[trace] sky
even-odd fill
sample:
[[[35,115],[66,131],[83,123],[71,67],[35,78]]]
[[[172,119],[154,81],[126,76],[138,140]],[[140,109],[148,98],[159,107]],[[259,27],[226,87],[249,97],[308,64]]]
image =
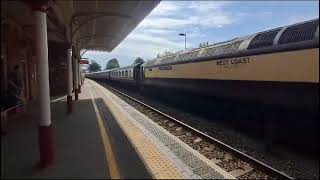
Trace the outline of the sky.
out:
[[[90,51],[85,53],[83,57],[96,61],[104,69],[108,60],[114,58],[118,59],[120,66],[124,66],[132,64],[137,57],[141,57],[146,61],[155,58],[157,54],[166,51],[176,52],[184,49],[184,37],[178,34],[184,32],[187,36],[187,48],[196,48],[203,42],[215,43],[247,35],[277,27],[283,26],[311,19],[319,18],[319,1],[161,1],[158,5],[111,53],[106,52]]]

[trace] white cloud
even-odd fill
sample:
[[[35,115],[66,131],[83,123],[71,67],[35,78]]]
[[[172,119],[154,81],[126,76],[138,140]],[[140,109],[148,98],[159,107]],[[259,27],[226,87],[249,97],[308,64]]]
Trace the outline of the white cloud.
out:
[[[189,26],[198,26],[214,28],[220,28],[224,26],[235,22],[238,17],[237,13],[229,13],[224,10],[225,6],[232,2],[219,1],[219,2],[214,1],[214,2],[207,1],[201,2],[191,2],[187,5],[186,2],[180,1],[173,2],[169,1],[164,1],[151,13],[150,17],[146,18],[139,26],[140,28],[157,29],[162,29],[166,30],[179,29]],[[174,12],[176,16],[170,16]],[[163,15],[167,13],[165,17],[157,15]]]
[[[181,9],[181,6],[176,5],[173,1],[163,1],[152,11],[152,15],[170,15],[175,12]]]
[[[159,35],[167,35],[172,34],[177,32],[175,30],[163,29],[154,29],[146,28],[142,30],[141,29],[141,33],[147,33]]]
[[[172,41],[170,41],[162,37],[156,37],[151,35],[145,34],[135,34],[129,37],[128,38],[128,43],[129,41],[134,43],[138,42],[145,43],[151,43],[155,45],[162,45],[166,44],[167,46],[178,47],[179,47],[179,44]]]
[[[288,25],[297,23],[313,19],[315,19],[315,15],[309,14],[306,14],[302,15],[298,15],[289,17],[288,21]],[[319,18],[319,13],[318,16]]]
[[[238,13],[229,13],[225,10],[227,5],[233,2],[224,2],[220,1],[216,2],[204,1],[200,2],[166,1],[162,1],[139,25],[118,47],[109,54],[105,53],[103,56],[104,60],[98,61],[104,67],[107,60],[116,57],[119,61],[119,65],[126,65],[131,64],[135,58],[139,56],[146,60],[154,58],[158,53],[162,53],[166,50],[171,51],[176,51],[184,49],[184,38],[177,35],[182,32],[187,33],[187,47],[197,46],[200,42],[196,42],[197,38],[206,37],[201,29],[202,28],[220,28],[230,24],[235,23],[238,19]],[[98,59],[103,55],[99,52],[95,57]],[[95,53],[91,53],[87,55],[92,55]],[[195,45],[192,44],[193,41]]]
[[[175,29],[180,28],[184,26],[192,24],[192,23],[190,20],[186,19],[166,18],[162,18],[162,17],[160,18],[153,18],[145,19],[140,25],[141,28],[161,29],[165,30],[170,29]]]
[[[150,33],[146,33],[142,34],[134,32],[127,37],[112,53],[94,52],[89,52],[85,54],[85,57],[91,57],[90,59],[96,60],[100,65],[104,68],[107,61],[112,58],[118,58],[120,66],[128,65],[133,63],[134,59],[137,57],[141,57],[145,60],[149,60],[155,57],[158,53],[162,53],[166,50],[171,51],[175,51],[183,49],[184,45],[182,41],[179,43],[168,39],[163,37],[156,37]],[[189,42],[187,46],[190,46]]]
[[[194,1],[190,3],[188,7],[189,8],[195,11],[203,12],[214,11],[218,11],[225,7],[227,5],[233,2],[223,1],[210,1],[194,2]]]
[[[113,54],[115,55],[119,55],[125,52],[127,54],[131,56],[138,57],[138,56],[144,58],[142,59],[148,60],[155,57],[158,53],[161,53],[166,50],[172,51],[176,51],[182,49],[184,45],[183,43],[178,43],[172,40],[168,40],[167,38],[161,37],[155,37],[154,35],[148,34],[142,34],[136,33],[131,35],[121,44],[120,44],[118,48],[114,50]]]

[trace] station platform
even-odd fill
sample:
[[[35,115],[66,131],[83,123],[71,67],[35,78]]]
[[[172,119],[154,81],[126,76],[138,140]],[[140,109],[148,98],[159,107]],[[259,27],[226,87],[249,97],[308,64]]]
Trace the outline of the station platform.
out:
[[[66,96],[51,101],[51,113],[54,132],[54,151],[55,161],[53,165],[43,170],[36,169],[35,165],[38,160],[37,125],[37,104],[30,104],[25,107],[25,113],[8,120],[7,126],[8,134],[1,137],[1,178],[76,178],[137,179],[161,179],[222,178],[234,179],[234,177],[225,172],[213,163],[179,140],[162,128],[96,82],[86,79],[78,100],[74,102],[74,111],[71,115],[66,113]]]

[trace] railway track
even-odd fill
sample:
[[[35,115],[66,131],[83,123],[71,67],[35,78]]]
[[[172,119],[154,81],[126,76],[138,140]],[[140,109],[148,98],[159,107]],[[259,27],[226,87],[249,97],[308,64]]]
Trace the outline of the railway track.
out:
[[[102,85],[106,88],[114,92],[124,100],[131,105],[146,115],[151,119],[174,135],[209,159],[213,161],[220,167],[228,172],[235,177],[241,179],[288,179],[294,179],[284,173],[279,171],[232,147],[200,131],[180,121],[175,118],[164,113],[118,90],[104,84],[100,83]]]

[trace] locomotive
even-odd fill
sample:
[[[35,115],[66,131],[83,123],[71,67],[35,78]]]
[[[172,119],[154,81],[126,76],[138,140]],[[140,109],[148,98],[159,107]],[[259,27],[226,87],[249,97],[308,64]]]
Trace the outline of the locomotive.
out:
[[[257,33],[243,37],[235,38],[228,41],[217,43],[206,47],[198,48],[161,57],[150,60],[142,64],[135,64],[128,66],[109,70],[85,74],[85,77],[106,82],[116,82],[136,87],[140,91],[147,89],[149,87],[157,89],[176,90],[204,95],[257,103],[316,111],[318,110],[319,98],[318,88],[319,82],[319,19],[312,20],[273,29]]]

